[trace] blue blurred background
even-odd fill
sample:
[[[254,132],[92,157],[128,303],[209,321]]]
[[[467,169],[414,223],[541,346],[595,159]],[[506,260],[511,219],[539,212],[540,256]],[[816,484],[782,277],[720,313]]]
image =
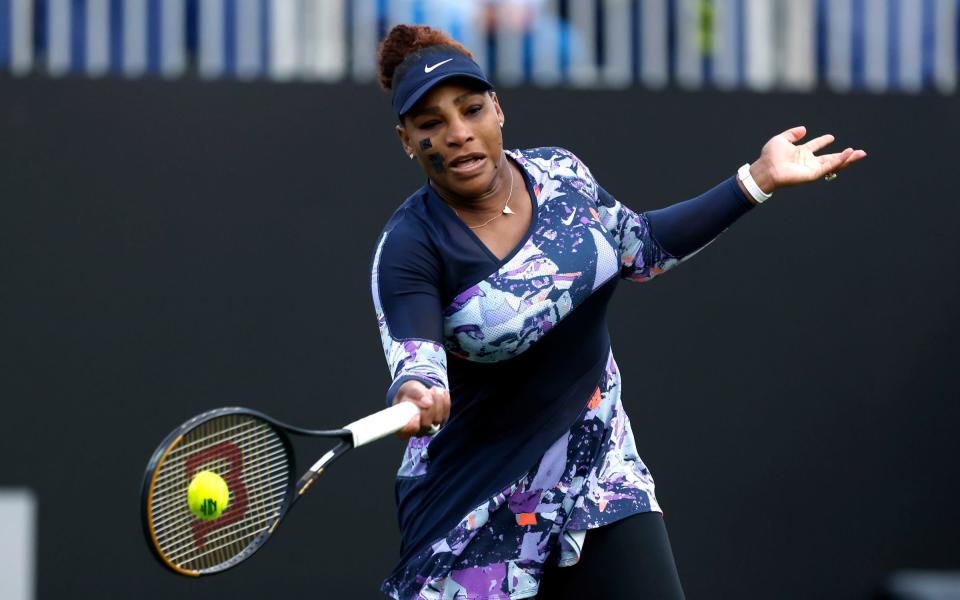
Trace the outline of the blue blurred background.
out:
[[[480,64],[503,85],[522,84],[598,87],[638,85],[655,89],[673,85],[686,89],[813,91],[817,89],[955,93],[959,50],[958,0],[267,0],[0,0],[0,68],[16,75],[29,74],[176,78],[191,74],[206,78],[368,82],[374,80],[376,48],[384,33],[395,23],[418,22],[444,28],[474,51]]]

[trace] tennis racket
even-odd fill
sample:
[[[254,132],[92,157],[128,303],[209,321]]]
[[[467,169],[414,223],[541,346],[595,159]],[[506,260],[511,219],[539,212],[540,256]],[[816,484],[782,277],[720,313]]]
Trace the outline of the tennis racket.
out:
[[[233,567],[252,555],[269,539],[285,515],[329,465],[350,450],[400,430],[419,409],[413,403],[403,402],[335,430],[308,430],[282,423],[260,412],[240,407],[219,408],[195,416],[170,433],[154,452],[147,466],[142,485],[143,527],[148,544],[161,563],[178,574],[189,576],[211,575]],[[218,518],[207,521],[196,517],[188,506],[187,489],[195,475],[202,471],[214,471],[227,483],[229,503]],[[288,434],[331,438],[339,441],[297,480],[292,446]]]

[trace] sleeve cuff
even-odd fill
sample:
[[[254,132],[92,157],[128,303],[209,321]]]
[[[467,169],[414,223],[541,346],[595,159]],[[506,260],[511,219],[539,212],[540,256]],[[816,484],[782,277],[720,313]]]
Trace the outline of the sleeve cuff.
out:
[[[742,203],[746,205],[748,210],[757,206],[757,203],[754,202],[745,195],[743,191],[737,183],[737,176],[735,175],[727,179],[728,184],[732,189],[736,197],[740,199]]]

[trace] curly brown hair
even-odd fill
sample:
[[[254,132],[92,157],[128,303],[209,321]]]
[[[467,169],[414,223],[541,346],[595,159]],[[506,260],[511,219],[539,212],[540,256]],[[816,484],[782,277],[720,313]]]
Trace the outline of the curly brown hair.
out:
[[[422,25],[407,25],[401,24],[393,27],[381,43],[378,56],[380,85],[386,90],[391,90],[393,77],[397,68],[407,56],[418,50],[437,45],[447,45],[461,52],[472,59],[473,55],[468,49],[441,30]]]

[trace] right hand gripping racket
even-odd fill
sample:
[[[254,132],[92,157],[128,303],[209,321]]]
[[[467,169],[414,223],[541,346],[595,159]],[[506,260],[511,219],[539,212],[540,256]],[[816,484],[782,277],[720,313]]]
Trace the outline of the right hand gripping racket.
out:
[[[200,576],[221,572],[242,562],[263,545],[292,506],[331,463],[350,450],[400,430],[419,409],[411,402],[403,402],[352,423],[341,429],[322,431],[304,429],[279,422],[260,412],[237,407],[215,409],[193,417],[168,435],[154,452],[147,466],[142,485],[144,533],[151,548],[162,564],[182,576]],[[212,470],[226,482],[229,492],[229,503],[218,518],[207,521],[196,517],[188,507],[187,490],[196,473]],[[294,456],[288,434],[334,438],[340,441],[297,480],[294,474]]]

